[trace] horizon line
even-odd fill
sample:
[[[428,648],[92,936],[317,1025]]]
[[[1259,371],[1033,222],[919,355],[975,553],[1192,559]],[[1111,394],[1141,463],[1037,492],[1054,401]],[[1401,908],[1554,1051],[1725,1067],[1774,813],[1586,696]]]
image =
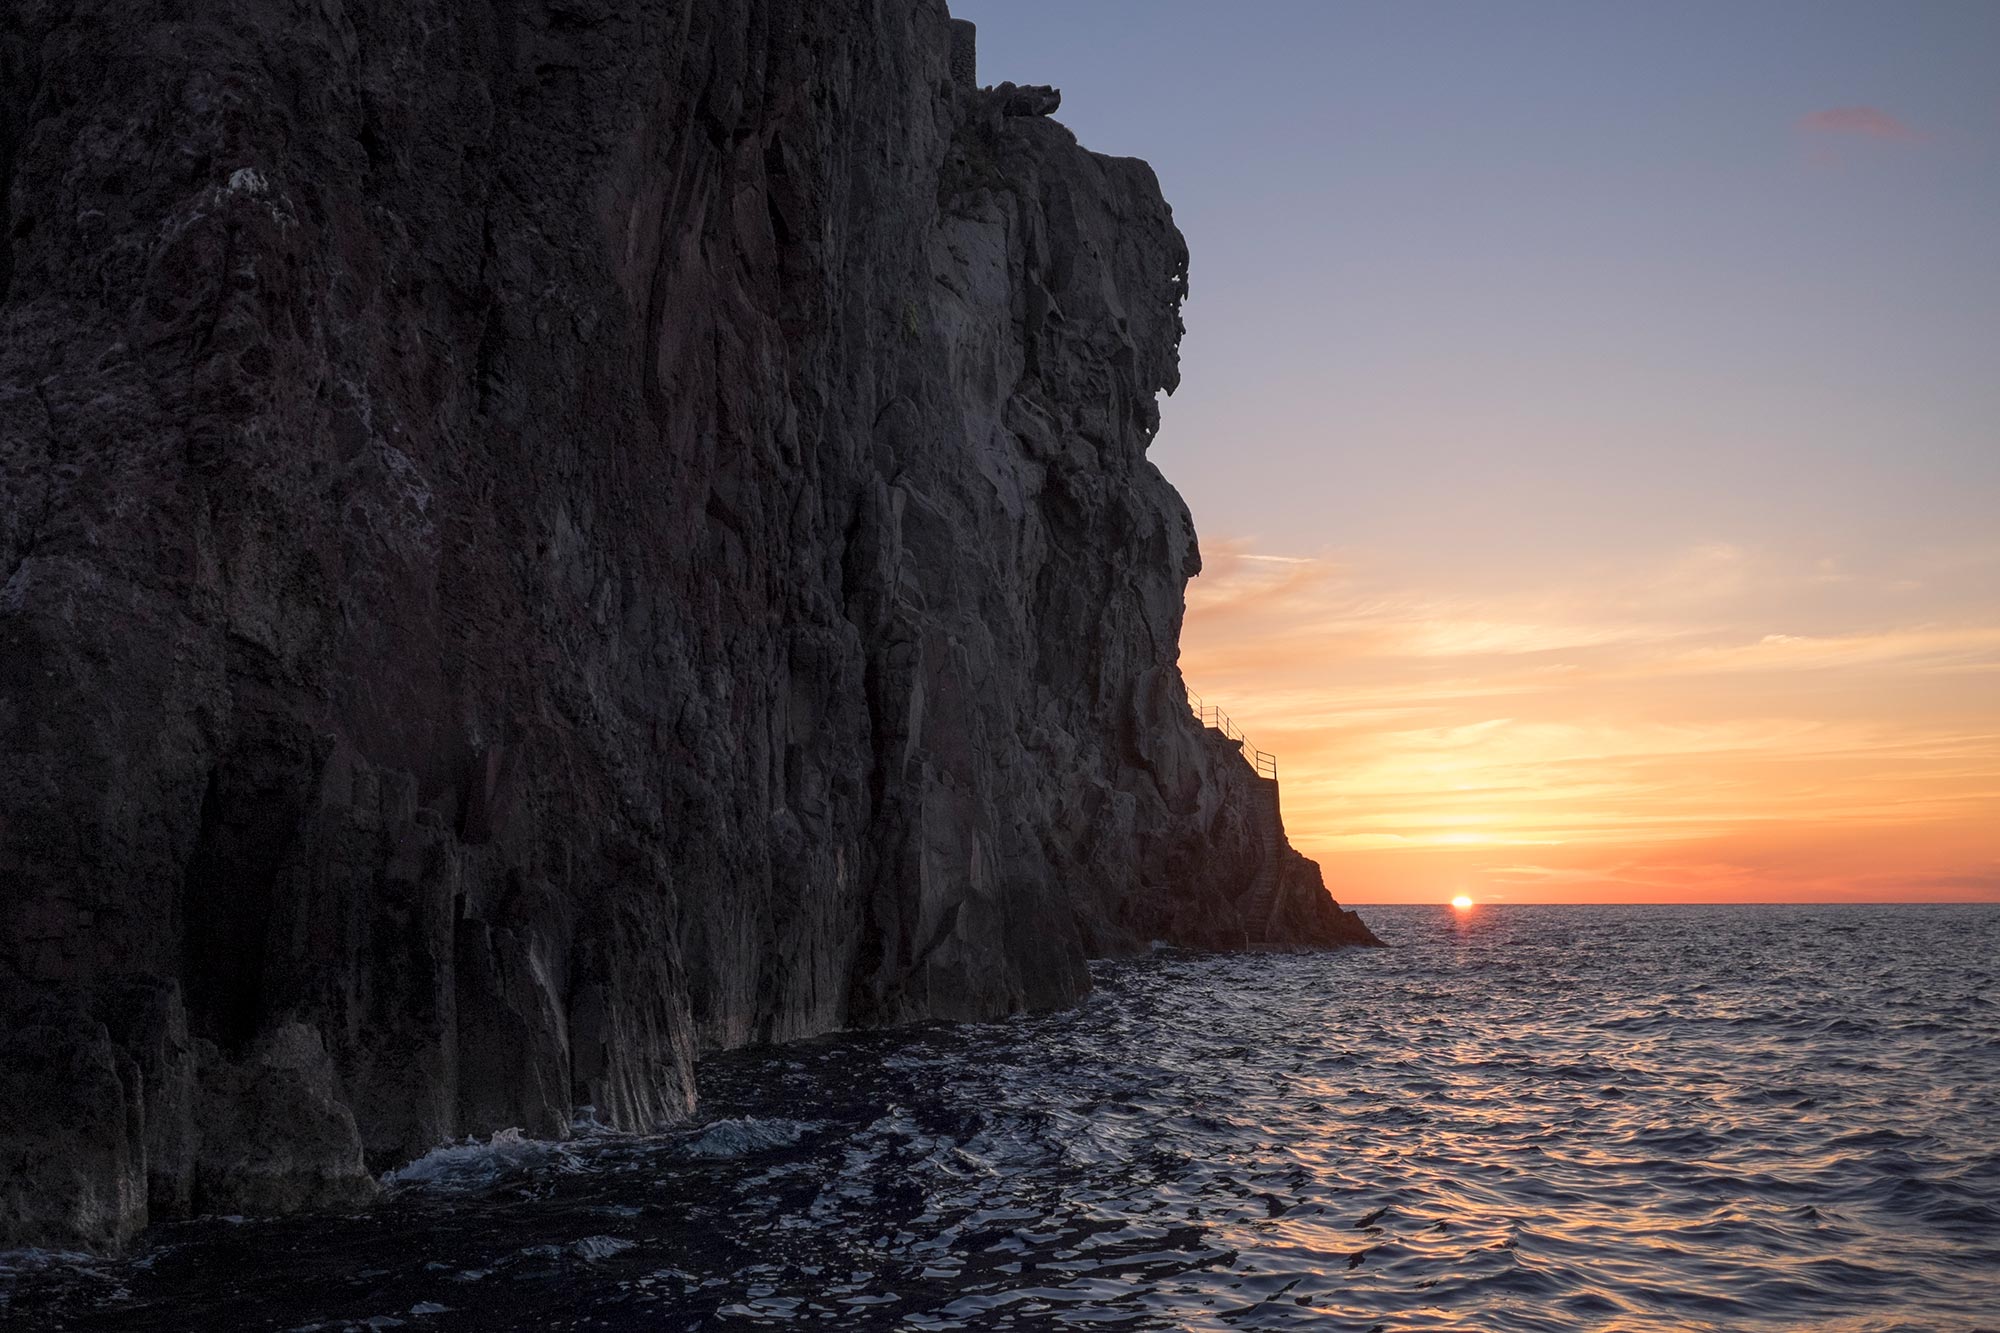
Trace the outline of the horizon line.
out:
[[[1475,906],[1823,906],[1880,906],[1884,907],[1925,906],[1979,906],[2000,907],[2000,898],[1983,899],[1844,899],[1822,900],[1794,899],[1764,900],[1666,899],[1608,900],[1555,900],[1475,899]],[[1340,898],[1338,902],[1344,908],[1391,906],[1452,906],[1451,900],[1409,899],[1368,901]]]

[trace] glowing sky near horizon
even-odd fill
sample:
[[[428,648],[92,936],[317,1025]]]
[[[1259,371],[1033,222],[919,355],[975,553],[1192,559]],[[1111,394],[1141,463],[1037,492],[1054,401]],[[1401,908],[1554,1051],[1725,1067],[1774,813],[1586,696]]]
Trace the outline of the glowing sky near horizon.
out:
[[[1287,828],[1344,901],[2000,899],[2000,82],[2000,5],[1773,0],[1753,6],[1154,0],[958,0],[953,12],[980,23],[982,78],[1061,85],[1064,120],[1092,148],[1151,160],[1193,251],[1184,376],[1152,456],[1191,504],[1208,565],[1190,589],[1184,674],[1282,761]]]

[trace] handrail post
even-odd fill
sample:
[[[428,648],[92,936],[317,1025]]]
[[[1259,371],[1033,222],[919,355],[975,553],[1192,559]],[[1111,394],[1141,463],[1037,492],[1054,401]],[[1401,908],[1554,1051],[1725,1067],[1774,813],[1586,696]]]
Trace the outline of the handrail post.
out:
[[[1257,748],[1247,735],[1219,705],[1208,705],[1195,691],[1187,690],[1187,695],[1192,713],[1204,728],[1215,730],[1227,740],[1235,743],[1256,777],[1276,782],[1278,778],[1277,755]]]

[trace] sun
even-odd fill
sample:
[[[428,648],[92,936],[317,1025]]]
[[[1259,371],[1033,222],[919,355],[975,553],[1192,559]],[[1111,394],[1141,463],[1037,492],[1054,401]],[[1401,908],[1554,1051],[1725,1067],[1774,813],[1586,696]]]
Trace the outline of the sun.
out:
[[[1462,911],[1471,909],[1474,905],[1474,901],[1470,896],[1460,895],[1452,899],[1451,906]]]

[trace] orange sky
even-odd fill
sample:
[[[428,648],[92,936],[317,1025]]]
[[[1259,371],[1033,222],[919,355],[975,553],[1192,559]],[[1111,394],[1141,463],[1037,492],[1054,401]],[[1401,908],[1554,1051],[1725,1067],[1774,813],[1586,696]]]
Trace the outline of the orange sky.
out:
[[[1209,541],[1204,574],[1190,585],[1182,664],[1191,689],[1225,708],[1259,747],[1279,754],[1287,829],[1343,902],[1444,901],[1462,892],[1480,901],[2000,901],[2000,545],[1922,550],[1868,571],[1721,543],[1563,573],[1461,573],[1438,591],[1436,573],[1398,575],[1361,555],[1271,553],[1244,542]]]

